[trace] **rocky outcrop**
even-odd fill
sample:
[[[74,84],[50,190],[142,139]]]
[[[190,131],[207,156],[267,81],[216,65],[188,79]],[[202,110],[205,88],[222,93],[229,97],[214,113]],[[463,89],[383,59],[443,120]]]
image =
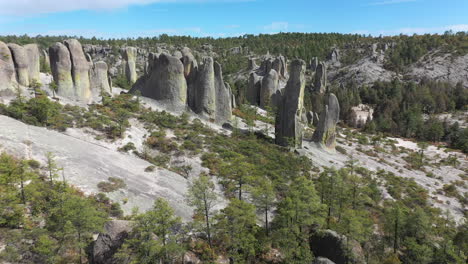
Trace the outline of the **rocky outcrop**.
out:
[[[315,76],[314,85],[315,91],[320,93],[324,93],[326,92],[327,80],[327,72],[326,65],[324,62],[320,62],[317,66]]]
[[[123,66],[123,70],[128,82],[131,84],[135,83],[137,79],[136,67],[136,63],[137,49],[133,47],[125,47],[122,51],[123,60],[124,60]]]
[[[97,239],[93,244],[90,259],[90,263],[95,264],[113,264],[118,263],[114,256],[120,248],[129,235],[132,230],[132,222],[128,221],[120,220],[113,220],[106,223],[104,227],[104,231],[100,233]]]
[[[246,98],[250,104],[255,105],[259,105],[260,101],[260,94],[262,82],[262,78],[256,73],[252,72],[249,77],[249,81],[247,89]]]
[[[214,62],[213,58],[209,57],[203,58],[203,63],[199,67],[197,78],[197,93],[195,105],[196,105],[195,112],[205,117],[213,119],[215,118],[216,106],[216,90],[215,83]]]
[[[96,96],[101,94],[102,92],[111,93],[111,87],[109,82],[108,71],[108,67],[106,63],[102,61],[95,62],[90,72],[91,89],[93,96]]]
[[[340,107],[338,100],[334,94],[329,94],[328,98],[328,102],[320,116],[319,122],[313,136],[313,141],[326,150],[334,151],[336,143],[336,125],[339,120]]]
[[[13,86],[16,82],[16,77],[15,68],[12,55],[10,50],[6,44],[0,41],[0,91],[7,90],[13,90]]]
[[[27,54],[25,49],[21,46],[13,43],[9,43],[8,46],[11,52],[12,58],[13,58],[14,66],[15,67],[17,80],[19,84],[25,86],[29,86],[30,82],[29,75],[29,62]]]
[[[329,54],[328,58],[332,63],[336,63],[339,62],[340,58],[340,54],[338,49],[334,48],[330,54]]]
[[[161,55],[152,62],[151,72],[149,74],[142,77],[137,81],[130,91],[132,93],[139,91],[141,95],[163,102],[170,110],[179,111],[186,109],[187,97],[187,85],[184,73],[184,66],[180,60],[163,52]]]
[[[233,95],[230,86],[225,83],[223,79],[222,70],[221,65],[217,62],[215,62],[214,65],[215,78],[216,104],[216,108],[215,121],[218,123],[223,123],[231,120],[232,116],[232,101]]]
[[[191,51],[187,47],[182,50],[183,55],[182,60],[184,67],[184,75],[187,81],[187,101],[190,108],[196,110],[197,87],[196,83],[197,81],[198,63]]]
[[[279,75],[276,70],[273,69],[263,78],[260,90],[260,107],[264,109],[269,106],[274,106],[278,104],[275,100],[274,96],[278,90],[279,88]]]
[[[319,63],[318,60],[318,58],[317,57],[313,57],[311,60],[310,64],[310,68],[312,71],[316,71],[317,68]]]
[[[63,42],[68,49],[70,54],[71,62],[71,70],[74,87],[76,96],[80,100],[87,101],[91,99],[91,90],[89,74],[89,64],[84,53],[81,45],[79,41],[75,39],[70,39]]]
[[[256,63],[255,58],[249,58],[248,65],[248,71],[253,71],[257,69],[258,67]]]
[[[349,123],[352,126],[358,128],[362,127],[367,123],[373,120],[373,115],[374,109],[368,105],[361,104],[359,105],[351,108]]]
[[[76,96],[71,72],[72,68],[71,60],[69,51],[65,45],[59,42],[58,42],[49,48],[49,54],[53,78],[57,86],[57,94],[64,97],[73,98]]]
[[[277,57],[271,57],[269,56],[265,58],[260,67],[261,75],[265,75],[269,73],[271,69],[275,69],[279,75],[279,77],[285,79],[287,76],[287,65],[286,60],[284,56],[281,55]]]
[[[331,230],[326,230],[322,231],[313,231],[311,234],[309,239],[310,247],[315,256],[324,258],[322,262],[317,263],[329,263],[344,264],[348,263],[353,264],[364,264],[366,263],[363,251],[359,243],[353,240],[347,241],[346,236],[341,235]],[[326,262],[325,258],[328,259],[328,262]]]
[[[35,81],[38,82],[40,81],[40,75],[39,77],[40,69],[40,53],[39,48],[37,44],[28,44],[24,46],[27,56],[29,60],[28,66],[28,70],[29,82],[31,83]]]
[[[288,82],[278,101],[278,109],[275,124],[275,142],[282,146],[292,146],[300,149],[302,145],[302,135],[303,125],[301,122],[304,102],[305,76],[305,70],[306,66],[304,61],[300,60],[294,60],[291,64],[291,70]]]

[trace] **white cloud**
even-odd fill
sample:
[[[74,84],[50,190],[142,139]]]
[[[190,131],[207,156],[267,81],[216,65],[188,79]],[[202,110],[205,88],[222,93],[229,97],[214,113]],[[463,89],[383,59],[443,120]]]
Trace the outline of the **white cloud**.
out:
[[[384,1],[372,2],[368,4],[372,6],[387,5],[398,4],[402,3],[415,2],[419,0],[382,0]]]
[[[182,3],[217,2],[243,2],[256,1],[254,0],[0,0],[0,15],[30,15],[61,12],[80,10],[107,10],[111,9],[122,8],[133,5],[144,5],[154,3]]]
[[[375,31],[365,30],[359,30],[350,33],[363,34],[370,34],[375,36],[382,35],[387,36],[403,34],[408,35],[419,34],[417,35],[428,34],[441,34],[447,31],[459,32],[461,31],[468,32],[468,24],[459,24],[455,25],[451,25],[436,27],[411,27],[395,29],[387,30],[379,30]]]
[[[263,29],[267,31],[284,31],[288,30],[289,26],[289,23],[287,22],[272,22],[271,24],[263,26]]]

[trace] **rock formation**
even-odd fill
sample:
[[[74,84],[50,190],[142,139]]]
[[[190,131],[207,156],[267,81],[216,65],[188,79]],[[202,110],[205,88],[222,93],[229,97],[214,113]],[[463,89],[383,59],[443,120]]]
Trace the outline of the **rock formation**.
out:
[[[328,98],[328,102],[320,116],[319,122],[313,136],[313,141],[320,145],[323,149],[327,150],[334,151],[336,143],[336,125],[339,120],[340,107],[338,100],[334,94],[329,94]]]
[[[293,146],[300,149],[302,145],[302,134],[303,126],[301,122],[303,106],[305,83],[305,62],[301,60],[294,60],[291,64],[291,70],[289,79],[284,91],[284,92],[278,100],[278,109],[275,124],[275,142],[282,146]]]
[[[129,236],[132,230],[132,222],[128,221],[120,220],[114,220],[107,222],[104,226],[104,231],[100,233],[98,237],[92,246],[91,253],[91,263],[98,264],[111,264],[116,263],[114,257],[115,253],[119,250],[122,245]]]
[[[367,123],[373,120],[373,115],[374,109],[367,105],[361,104],[359,105],[351,108],[351,110],[349,124],[354,127],[358,128],[362,127]]]
[[[30,82],[28,81],[30,80],[29,75],[29,62],[27,54],[25,48],[17,44],[9,43],[8,46],[11,52],[12,58],[13,58],[14,66],[15,67],[17,80],[19,84],[25,86],[29,86]]]
[[[59,42],[58,42],[49,48],[49,54],[53,78],[57,86],[57,94],[64,97],[73,98],[76,96],[71,72],[72,66],[71,62],[70,53],[65,45]]]
[[[16,76],[14,64],[12,55],[11,54],[10,50],[6,44],[0,41],[0,91],[10,89],[8,90],[13,90],[13,84],[16,83]]]
[[[259,67],[256,64],[255,58],[249,58],[248,67],[248,71],[253,71],[257,69]]]
[[[137,79],[136,67],[136,63],[137,49],[133,47],[127,47],[122,50],[123,61],[124,60],[123,66],[123,70],[128,82],[131,84],[135,83]]]
[[[215,92],[216,99],[216,108],[215,121],[218,123],[223,123],[231,120],[232,116],[232,101],[233,95],[230,86],[224,82],[222,73],[222,69],[221,65],[216,61],[214,64],[215,79],[215,83],[216,93]]]
[[[273,106],[277,105],[277,101],[276,103],[274,96],[279,88],[279,75],[275,69],[273,69],[263,78],[260,90],[260,107],[264,109],[269,106]]]
[[[311,60],[310,64],[310,68],[312,71],[316,71],[317,68],[319,63],[318,60],[318,58],[317,57],[313,57]]]
[[[340,58],[339,50],[335,48],[334,48],[330,54],[328,58],[332,63],[334,63],[339,62]]]
[[[320,257],[325,258],[332,262],[320,262],[323,263],[330,263],[343,264],[347,263],[354,264],[365,264],[366,262],[363,250],[359,243],[357,241],[351,240],[348,241],[347,237],[339,234],[334,231],[330,230],[323,230],[318,231],[313,231],[309,239],[310,247],[313,253],[316,257]]]
[[[250,73],[248,86],[246,96],[246,98],[250,104],[255,105],[259,105],[260,101],[260,95],[262,80],[262,78],[254,72],[253,72],[251,73]]]
[[[327,92],[326,91],[327,81],[327,75],[326,66],[324,62],[320,62],[317,66],[315,76],[314,87],[316,92],[323,93]]]
[[[216,90],[215,83],[214,62],[213,58],[209,57],[205,57],[199,67],[197,77],[197,85],[196,83],[197,91],[197,97],[195,105],[195,112],[203,116],[213,119],[215,118],[216,104]]]
[[[204,117],[217,123],[223,123],[231,120],[232,116],[232,108],[235,104],[229,84],[224,83],[222,75],[222,69],[220,64],[214,61],[213,57],[205,57],[200,65],[187,47],[181,50],[182,57],[179,59],[166,53],[162,53],[158,56],[154,53],[150,53],[148,57],[148,66],[149,72],[137,81],[130,91],[132,93],[140,91],[142,95],[166,103],[170,108],[170,110],[178,111],[185,110],[187,106],[196,113]]]
[[[108,67],[106,63],[102,61],[95,62],[90,72],[91,89],[93,96],[96,96],[101,94],[101,92],[111,93],[111,87],[109,82],[108,71]]]
[[[76,96],[81,100],[88,101],[91,97],[91,91],[89,73],[89,64],[84,53],[81,45],[78,40],[74,39],[64,40],[65,45],[68,49],[70,54],[71,62],[71,70],[74,87]]]
[[[180,60],[163,52],[161,55],[152,62],[151,71],[149,74],[142,77],[138,80],[130,91],[132,93],[140,91],[142,95],[165,103],[171,110],[180,111],[185,109],[187,101],[187,85],[184,73],[184,66]]]
[[[34,81],[40,82],[40,75],[39,77],[40,69],[40,53],[39,48],[37,44],[28,44],[24,46],[24,48],[27,54],[29,61],[28,66],[28,70],[29,82],[31,83]]]
[[[187,100],[189,107],[195,110],[197,106],[196,105],[197,90],[196,83],[197,81],[198,63],[191,51],[187,47],[182,50],[183,55],[182,60],[184,67],[184,75],[187,81]]]
[[[284,56],[281,55],[277,57],[271,57],[269,56],[265,58],[260,67],[261,75],[265,75],[269,73],[271,69],[275,69],[279,75],[280,78],[285,79],[287,76],[287,65],[286,60]]]

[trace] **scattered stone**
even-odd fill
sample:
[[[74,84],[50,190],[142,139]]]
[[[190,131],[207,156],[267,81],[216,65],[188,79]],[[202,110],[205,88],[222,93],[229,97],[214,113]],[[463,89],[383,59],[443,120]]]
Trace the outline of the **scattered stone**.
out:
[[[291,71],[289,79],[284,91],[284,93],[279,100],[278,109],[275,124],[275,141],[278,145],[285,146],[293,146],[296,148],[302,148],[302,134],[303,126],[301,122],[304,101],[305,77],[305,62],[301,60],[294,60],[291,64]]]
[[[330,94],[328,97],[328,103],[325,107],[321,114],[318,124],[317,128],[314,133],[313,137],[313,141],[319,144],[323,149],[333,151],[335,150],[336,140],[336,125],[339,120],[340,107],[338,100],[334,94]]]

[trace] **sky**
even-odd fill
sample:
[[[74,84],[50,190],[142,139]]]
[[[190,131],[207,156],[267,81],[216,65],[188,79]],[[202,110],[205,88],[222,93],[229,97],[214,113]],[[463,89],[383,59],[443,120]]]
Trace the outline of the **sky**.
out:
[[[62,35],[107,38],[151,37],[163,34],[174,35],[188,35],[198,37],[229,37],[247,34],[272,34],[280,32],[328,32],[370,34],[375,36],[384,35],[442,33],[448,30],[459,31],[468,31],[468,0],[253,0],[0,0],[0,35]]]

